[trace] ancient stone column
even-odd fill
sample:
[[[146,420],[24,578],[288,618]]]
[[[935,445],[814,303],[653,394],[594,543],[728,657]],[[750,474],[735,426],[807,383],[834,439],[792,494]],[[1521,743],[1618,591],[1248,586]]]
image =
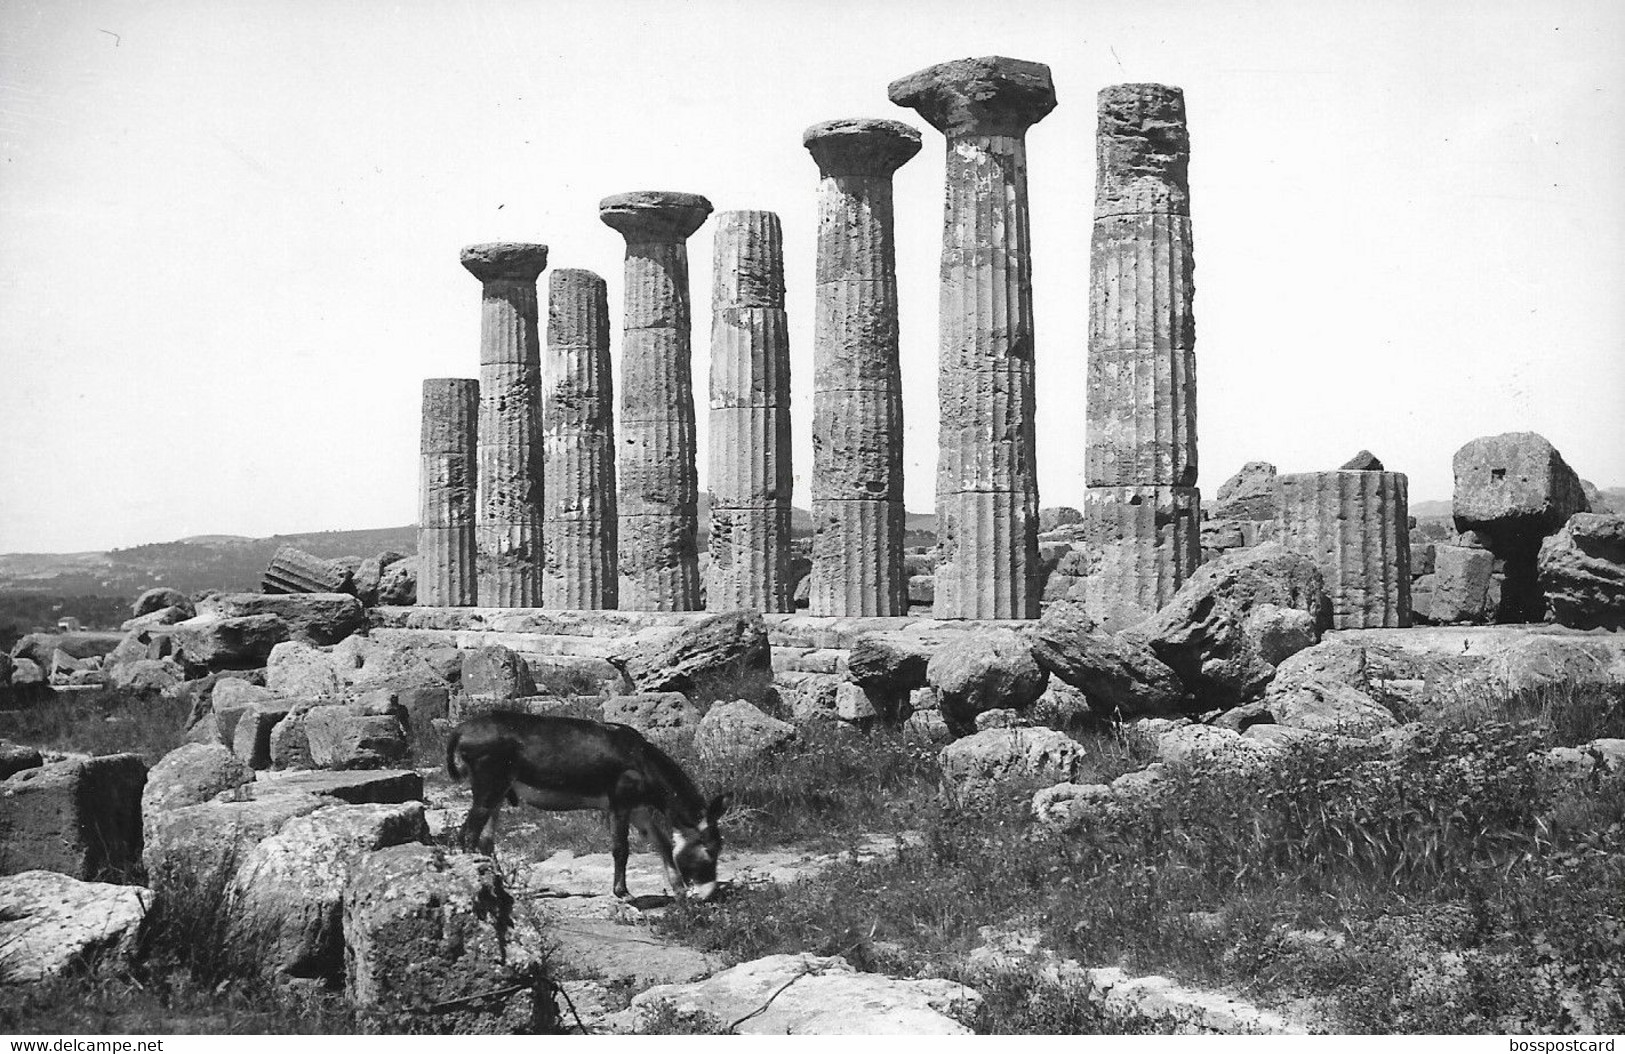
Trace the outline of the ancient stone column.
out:
[[[681,611],[701,608],[697,545],[697,489],[695,412],[691,368],[691,320],[686,240],[710,214],[711,203],[699,195],[669,192],[636,192],[604,198],[600,205],[600,218],[626,238],[620,429],[618,570],[620,607],[630,610]]]
[[[543,378],[544,511],[542,577],[543,606],[551,608],[580,609],[613,609],[618,606],[617,519],[612,367],[610,357],[610,321],[605,280],[591,271],[566,269],[550,274],[547,337]]]
[[[782,234],[779,216],[765,211],[720,212],[715,233],[708,451],[708,478],[711,494],[706,606],[713,610],[792,611],[793,607],[789,569],[791,470],[789,335],[785,309]]]
[[[1313,559],[1321,570],[1331,602],[1334,629],[1408,627],[1411,623],[1411,568],[1408,517],[1407,476],[1399,472],[1342,470],[1280,475],[1277,537],[1285,547]]]
[[[1086,381],[1086,539],[1097,566],[1084,585],[1085,604],[1107,626],[1127,625],[1156,611],[1171,598],[1199,561],[1199,541],[1185,539],[1200,518],[1197,479],[1192,253],[1188,193],[1189,142],[1181,89],[1156,84],[1108,86],[1099,93],[1095,218],[1091,242],[1090,317]]]
[[[1033,618],[1039,614],[1041,571],[1037,547],[1038,506],[1034,430],[1034,341],[1024,132],[1057,105],[1048,66],[998,56],[945,62],[891,83],[889,99],[917,111],[947,137],[946,198],[941,280],[937,502],[939,563],[936,571],[934,613],[944,618]]]
[[[442,378],[423,381],[420,445],[420,490],[418,540],[417,604],[424,606],[473,606],[477,601],[475,521],[479,406],[479,383],[476,379]]]
[[[542,465],[540,408],[540,349],[536,281],[546,262],[547,246],[527,243],[488,243],[466,247],[460,256],[464,267],[483,283],[476,531],[478,598],[482,605],[496,607],[532,607],[541,604]]]
[[[859,119],[823,122],[807,129],[802,139],[820,170],[814,342],[813,469],[811,495],[814,532],[808,613],[823,616],[888,616],[908,614],[908,582],[902,554],[905,530],[902,403],[893,212],[893,173],[920,150],[921,133],[900,121]]]

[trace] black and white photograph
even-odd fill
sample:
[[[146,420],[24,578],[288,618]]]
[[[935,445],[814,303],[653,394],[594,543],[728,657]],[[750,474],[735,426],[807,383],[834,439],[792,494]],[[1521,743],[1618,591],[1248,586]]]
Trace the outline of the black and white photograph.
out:
[[[1625,3],[1577,0],[0,0],[0,1034],[13,1054],[202,1054],[193,1036],[598,1036],[1104,1036],[1111,1048],[1189,1049],[1243,1036],[1395,1036],[1500,1051],[1612,1052],[1625,1014]]]

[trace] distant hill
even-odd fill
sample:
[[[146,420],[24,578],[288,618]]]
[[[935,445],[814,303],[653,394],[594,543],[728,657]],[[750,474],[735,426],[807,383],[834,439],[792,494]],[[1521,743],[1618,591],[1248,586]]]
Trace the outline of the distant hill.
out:
[[[108,551],[61,554],[0,554],[0,592],[20,592],[69,596],[89,595],[131,597],[158,585],[190,593],[209,588],[233,591],[257,591],[264,568],[280,545],[290,545],[321,557],[370,556],[388,549],[409,554],[416,551],[416,525],[389,528],[274,535],[263,539],[221,534],[208,534]],[[908,514],[906,544],[924,546],[934,544],[935,515]],[[813,533],[810,511],[792,508],[792,537],[801,538]],[[708,495],[700,496],[700,545],[705,546],[709,519]]]

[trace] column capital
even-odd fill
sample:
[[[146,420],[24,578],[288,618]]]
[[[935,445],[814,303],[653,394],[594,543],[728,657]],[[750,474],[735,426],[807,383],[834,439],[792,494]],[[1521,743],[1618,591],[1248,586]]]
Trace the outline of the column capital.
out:
[[[599,205],[600,220],[623,235],[629,244],[652,242],[681,242],[695,232],[712,212],[712,203],[702,195],[665,191],[638,191],[613,195],[602,199]]]
[[[483,282],[502,280],[522,280],[535,281],[546,266],[548,247],[544,244],[512,242],[496,242],[471,245],[461,249],[460,260],[465,269]]]
[[[920,131],[904,123],[892,120],[859,118],[824,121],[811,126],[803,132],[802,142],[820,168],[821,177],[849,175],[889,176],[921,150],[922,138]]]
[[[997,56],[987,56],[940,63],[891,82],[887,95],[894,104],[916,110],[922,117],[949,138],[976,135],[1018,137],[1054,109],[1057,103],[1050,68],[1045,64]]]

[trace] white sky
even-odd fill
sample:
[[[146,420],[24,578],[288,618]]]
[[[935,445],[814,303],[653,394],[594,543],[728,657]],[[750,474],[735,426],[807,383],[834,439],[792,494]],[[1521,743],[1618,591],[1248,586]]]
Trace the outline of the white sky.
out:
[[[1287,472],[1335,467],[1363,446],[1410,476],[1412,499],[1449,498],[1451,453],[1474,436],[1527,428],[1547,435],[1581,475],[1605,486],[1625,483],[1625,3],[1526,0],[1327,2],[790,2],[173,2],[133,4],[0,1],[0,552],[100,549],[203,533],[250,534],[389,526],[415,520],[420,380],[477,374],[479,284],[456,261],[462,244],[495,239],[547,242],[553,267],[588,267],[605,276],[618,314],[623,240],[596,219],[601,196],[639,188],[702,192],[720,209],[767,208],[784,218],[795,385],[797,504],[808,504],[816,167],[799,143],[805,126],[834,117],[886,116],[923,128],[927,147],[896,178],[909,509],[932,509],[942,138],[885,96],[888,81],[940,60],[996,53],[1050,64],[1061,104],[1028,134],[1037,324],[1039,472],[1043,505],[1082,502],[1083,382],[1096,90],[1116,81],[1159,81],[1184,87],[1191,126],[1201,485],[1208,496],[1247,459],[1270,459]],[[712,225],[690,240],[703,474]]]

